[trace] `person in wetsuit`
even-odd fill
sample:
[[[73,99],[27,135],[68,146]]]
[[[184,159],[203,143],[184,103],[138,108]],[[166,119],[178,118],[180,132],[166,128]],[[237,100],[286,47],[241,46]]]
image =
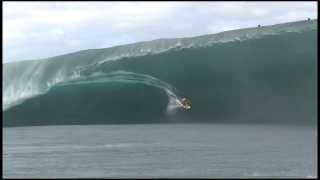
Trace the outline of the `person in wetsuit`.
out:
[[[187,106],[191,107],[191,101],[190,100],[186,98],[182,98],[181,103],[184,105],[182,106],[189,107]]]

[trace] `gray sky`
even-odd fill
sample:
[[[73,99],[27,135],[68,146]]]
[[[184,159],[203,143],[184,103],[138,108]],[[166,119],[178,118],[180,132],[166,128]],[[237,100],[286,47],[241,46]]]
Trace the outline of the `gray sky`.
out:
[[[42,58],[63,54],[85,49],[102,48],[118,45],[161,38],[187,37],[215,33],[223,31],[247,27],[257,26],[257,24],[268,25],[292,21],[303,20],[308,18],[317,19],[317,2],[226,2],[142,2],[70,2],[3,2],[3,51],[4,57],[3,62]]]

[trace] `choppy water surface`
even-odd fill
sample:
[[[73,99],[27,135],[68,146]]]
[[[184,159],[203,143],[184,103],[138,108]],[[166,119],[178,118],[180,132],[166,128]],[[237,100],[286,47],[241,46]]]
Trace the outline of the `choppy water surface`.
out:
[[[254,177],[259,176],[284,177],[316,177],[316,129],[306,126],[254,125],[218,124],[139,124],[137,125],[94,125],[72,126],[40,126],[4,128],[4,149],[3,153],[4,177],[143,177]]]

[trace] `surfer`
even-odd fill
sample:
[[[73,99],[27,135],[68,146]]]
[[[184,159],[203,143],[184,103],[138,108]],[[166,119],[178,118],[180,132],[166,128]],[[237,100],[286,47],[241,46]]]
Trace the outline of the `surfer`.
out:
[[[190,109],[191,107],[191,101],[190,100],[186,98],[182,98],[180,102],[179,100],[179,104],[185,109]]]

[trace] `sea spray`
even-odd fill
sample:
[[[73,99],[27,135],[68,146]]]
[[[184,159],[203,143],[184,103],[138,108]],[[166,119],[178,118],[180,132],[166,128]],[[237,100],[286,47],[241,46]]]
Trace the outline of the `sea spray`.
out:
[[[42,78],[40,77],[39,76],[39,72],[41,68],[37,68],[39,69],[35,69],[31,72],[27,73],[25,73],[25,76],[22,76],[24,80],[23,83],[17,84],[12,83],[8,84],[4,91],[3,96],[3,110],[7,110],[12,107],[20,104],[27,100],[38,96],[47,93],[51,88],[60,83],[61,83],[72,80],[77,79],[81,76],[80,75],[79,73],[75,71],[71,74],[73,75],[68,76],[66,72],[62,70],[57,71],[53,77],[49,79],[43,84],[36,83]],[[4,85],[4,80],[3,83]]]

